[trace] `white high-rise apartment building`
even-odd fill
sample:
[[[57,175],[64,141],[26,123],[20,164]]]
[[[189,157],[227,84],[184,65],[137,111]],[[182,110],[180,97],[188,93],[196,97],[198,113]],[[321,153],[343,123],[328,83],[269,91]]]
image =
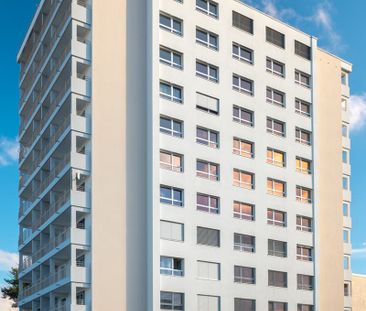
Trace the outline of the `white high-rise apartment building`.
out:
[[[352,69],[351,64],[318,48],[316,39],[239,1],[231,0],[41,0],[18,56],[20,66],[20,213],[20,290],[19,303],[21,311],[143,311],[174,310],[197,311],[350,311],[352,287],[350,229],[350,150],[348,104],[349,94],[348,77]]]

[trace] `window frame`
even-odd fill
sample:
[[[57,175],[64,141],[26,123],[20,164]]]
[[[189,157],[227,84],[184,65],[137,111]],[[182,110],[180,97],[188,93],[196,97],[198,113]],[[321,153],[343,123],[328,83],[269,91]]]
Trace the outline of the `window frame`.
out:
[[[254,63],[254,50],[253,50],[238,43],[234,42],[232,44],[232,57],[235,59],[245,63],[253,65]],[[251,55],[251,59],[246,58],[242,56],[242,51],[246,51],[247,52]],[[238,54],[235,54],[234,48],[238,50]]]
[[[297,244],[296,249],[296,259],[302,261],[309,262],[313,262],[313,247],[299,244]],[[311,254],[309,255],[305,255],[304,252],[305,250],[309,252]]]
[[[295,130],[295,142],[308,146],[311,146],[312,144],[312,132],[298,127],[296,127]],[[306,134],[309,136],[309,140],[306,140],[302,138],[302,134]]]
[[[254,81],[250,79],[237,74],[233,73],[233,77],[232,86],[233,90],[252,96],[254,96]],[[249,90],[246,89],[242,87],[242,83],[244,82],[248,83],[251,85],[251,89]],[[234,82],[236,78],[238,80],[238,84],[237,86]]]
[[[287,227],[287,213],[282,211],[277,210],[270,208],[268,208],[267,211],[267,224],[270,225],[283,228]],[[277,213],[282,215],[284,220],[282,221],[276,219],[276,215]],[[270,216],[269,213],[272,213],[272,217],[268,217]]]
[[[300,290],[313,291],[314,289],[314,277],[310,275],[298,274],[297,275],[297,289]],[[306,284],[308,283],[303,281],[309,278],[310,282],[309,284]]]
[[[159,16],[159,27],[162,29],[174,34],[181,36],[183,36],[183,20],[181,19],[164,12],[160,11]],[[165,18],[169,18],[170,22],[170,26],[167,26],[161,23],[161,16],[164,16]],[[179,31],[175,29],[174,28],[174,22],[177,23],[181,24],[180,25],[181,30]]]
[[[286,35],[270,27],[266,26],[266,42],[271,44],[282,49],[286,49]],[[274,38],[274,35],[280,35],[282,40],[280,41],[282,42],[276,41],[278,40]],[[270,35],[271,33],[271,37]]]
[[[184,311],[185,305],[185,297],[184,293],[167,291],[160,291],[160,309],[163,310],[177,310]],[[172,302],[164,303],[162,301],[162,294],[167,294],[171,295],[170,301]],[[181,296],[180,297],[181,304],[177,305],[175,303],[176,301],[175,296],[177,295]]]
[[[266,91],[266,102],[283,108],[286,108],[286,93],[283,92],[273,88],[267,86]],[[277,95],[281,96],[283,100],[282,102],[275,100],[275,95]],[[271,97],[268,97],[268,93],[272,94],[271,95]]]
[[[235,200],[233,202],[233,218],[242,220],[255,221],[255,205],[253,204],[242,202]],[[251,214],[248,214],[242,211],[242,206],[246,206],[251,208],[252,212]],[[235,211],[235,204],[238,204],[239,211]]]
[[[160,115],[159,122],[159,131],[160,133],[175,137],[182,138],[184,137],[184,130],[183,132],[184,126],[184,121],[183,121],[166,116]],[[166,128],[161,126],[161,121],[162,119],[167,120],[169,121],[171,126],[169,130]],[[174,128],[175,123],[176,124],[179,124],[181,129],[181,132],[176,131]]]
[[[184,259],[182,258],[167,256],[160,255],[160,275],[168,276],[172,276],[183,277],[184,275]],[[170,260],[171,267],[162,267],[162,259],[166,259]],[[181,261],[181,268],[180,270],[175,268],[175,260]],[[169,272],[167,273],[162,273],[162,271]]]
[[[309,103],[305,101],[298,98],[295,98],[295,113],[296,113],[303,116],[310,117],[311,117],[312,113],[312,105]],[[302,110],[302,105],[310,107],[309,108],[309,112],[306,112]],[[298,106],[300,107],[297,107]]]
[[[313,232],[313,219],[310,217],[305,216],[301,215],[297,215],[296,218],[296,229],[299,231],[305,232],[309,232],[309,233]],[[311,226],[308,226],[304,224],[304,220],[305,220],[309,221],[310,225]]]
[[[233,154],[241,156],[246,158],[253,159],[255,158],[255,143],[247,140],[236,137],[233,137]],[[245,144],[250,145],[251,149],[251,152],[249,152],[242,148],[242,144]],[[235,146],[235,142],[238,142],[239,144],[239,148],[236,148]]]
[[[171,186],[160,184],[160,204],[171,205],[171,206],[180,207],[184,207],[184,189],[179,188]],[[169,197],[162,197],[161,192],[162,188],[168,189],[169,190],[171,195],[169,199]],[[175,191],[178,192],[180,192],[181,200],[178,200],[174,198],[174,195]]]
[[[255,285],[256,283],[256,268],[254,267],[250,267],[244,266],[234,265],[234,283],[243,284],[250,284]],[[250,270],[251,277],[247,277],[246,275]],[[236,273],[239,272],[238,274]]]
[[[310,175],[312,174],[312,161],[304,158],[302,157],[296,156],[296,171],[303,174]],[[303,163],[307,163],[309,168],[307,169],[306,169],[303,167]],[[298,164],[299,162],[299,166]]]
[[[276,119],[270,118],[272,117],[267,117],[266,122],[266,129],[267,133],[269,133],[278,137],[286,137],[286,123],[282,121]],[[276,123],[282,126],[283,130],[283,132],[282,132],[275,130],[275,125]],[[268,122],[271,122],[271,126],[269,129],[268,125]]]
[[[286,167],[286,152],[276,149],[269,147],[267,147],[267,150],[266,163],[279,167],[283,167],[282,168]],[[276,154],[277,154],[281,155],[283,160],[281,162],[277,160],[276,159]],[[271,157],[269,157],[269,152],[271,153]]]
[[[184,156],[180,154],[173,152],[161,149],[160,150],[160,168],[163,169],[175,172],[183,172],[184,170]],[[162,162],[161,157],[162,153],[170,156],[170,163],[164,162]],[[174,162],[172,157],[174,157],[179,158],[180,162],[180,166],[176,166],[172,163]]]
[[[286,66],[285,64],[270,57],[267,57],[266,60],[266,70],[267,72],[280,77],[285,78],[286,76]],[[274,70],[274,66],[275,64],[281,67],[282,67],[282,73],[278,72],[279,71]],[[268,67],[268,63],[270,63],[270,67]]]
[[[232,13],[232,26],[235,28],[250,34],[253,35],[254,33],[254,20],[238,12],[233,10]],[[242,22],[249,22],[249,27],[244,23]],[[241,19],[240,21],[235,19],[235,16]],[[235,23],[235,21],[239,22],[241,23]]]
[[[196,43],[200,44],[214,50],[219,50],[219,36],[216,34],[212,32],[199,27],[196,27],[196,32],[195,36],[196,40]],[[207,38],[207,41],[204,41],[197,37],[198,32],[204,33]],[[213,38],[216,40],[216,45],[212,44],[210,39]]]
[[[246,252],[251,253],[255,253],[256,251],[256,237],[251,235],[238,233],[234,232],[233,239],[233,247],[234,251]],[[252,244],[243,243],[243,241],[244,243],[246,238],[250,238],[252,243]],[[235,242],[237,236],[238,240],[239,238],[239,243],[237,242]]]
[[[312,202],[312,189],[298,185],[296,185],[296,200],[297,202],[311,204]],[[308,192],[308,197],[304,197],[303,194],[304,192]],[[300,191],[301,192],[299,196],[298,191]]]
[[[220,165],[217,163],[212,162],[200,159],[196,159],[196,177],[201,177],[199,178],[207,179],[213,181],[219,181],[220,179]],[[198,170],[198,167],[199,163],[207,166],[208,171],[207,172]],[[216,174],[212,174],[211,171],[211,167],[215,167],[216,171]]]
[[[286,271],[268,270],[268,286],[272,287],[287,288],[288,288],[288,274]],[[284,276],[285,276],[284,280],[283,282],[276,280],[279,275]],[[271,274],[272,272],[273,276],[271,278]]]
[[[235,186],[243,189],[254,190],[255,188],[255,174],[250,172],[235,168],[233,168],[233,186]],[[251,183],[248,183],[241,180],[243,180],[242,175],[245,175],[250,176],[251,179]],[[239,173],[239,180],[235,180],[234,177],[234,173]]]
[[[172,49],[165,46],[160,45],[159,52],[159,61],[164,64],[170,66],[174,68],[181,69],[182,71],[183,67],[183,53],[177,51]],[[161,57],[161,51],[163,50],[171,55],[170,56],[170,60],[167,60]],[[181,61],[180,64],[175,63],[174,60],[174,56],[179,56]]]
[[[217,19],[219,18],[219,5],[218,3],[211,0],[200,0],[206,2],[207,6],[207,8],[206,9],[199,6],[198,7],[197,1],[199,0],[196,0],[196,10],[202,13],[211,17],[213,17]],[[216,6],[216,14],[212,13],[210,9],[211,8],[211,4],[212,5]]]
[[[159,96],[162,98],[176,103],[183,104],[184,98],[184,89],[182,86],[172,83],[166,81],[160,80],[159,87]],[[170,94],[169,94],[162,92],[162,88],[161,90],[162,85],[164,85],[170,89]],[[176,90],[179,90],[180,94],[180,97],[175,96],[174,94]]]
[[[286,197],[287,195],[287,183],[284,181],[269,177],[267,177],[267,194],[272,195],[278,197]],[[276,190],[276,185],[277,183],[282,185],[283,187],[283,192]],[[273,186],[270,188],[268,186],[270,181],[271,185]]]
[[[196,59],[196,76],[206,79],[206,80],[218,83],[219,81],[219,67],[209,63],[203,61],[198,59]],[[205,73],[198,70],[198,66],[204,66],[207,70],[207,72]],[[212,70],[214,70],[216,73],[216,77],[215,75],[211,75]]]
[[[255,118],[254,111],[241,107],[234,105],[233,108],[233,121],[247,126],[250,127],[254,127],[255,123]],[[241,116],[246,113],[251,116],[251,120],[249,121],[241,117]],[[235,116],[235,112],[238,111],[239,117]]]
[[[270,239],[268,239],[268,256],[272,256],[282,258],[287,258],[288,256],[288,251],[287,242],[278,240]],[[281,247],[279,247],[281,250],[278,249],[278,246],[281,245]],[[272,250],[271,248],[272,246]]]
[[[301,71],[297,69],[295,69],[295,83],[306,88],[310,89],[311,87],[312,79],[311,75]],[[308,84],[303,82],[302,79],[305,78],[309,80],[309,82]]]
[[[196,129],[196,143],[198,143],[214,149],[219,149],[220,143],[220,139],[219,132],[217,131],[206,128],[199,126],[197,126]],[[208,138],[206,139],[198,137],[197,132],[198,134],[198,130],[207,132],[207,136]],[[212,136],[212,135],[216,135],[217,139],[217,141],[211,140]]]
[[[220,198],[217,196],[215,196],[203,193],[198,192],[196,195],[196,210],[201,212],[205,212],[210,214],[214,214],[216,215],[220,214]],[[199,196],[203,196],[207,198],[208,202],[208,203],[207,207],[206,205],[199,204],[198,199]],[[216,200],[216,207],[215,207],[211,205],[212,201],[212,200]]]

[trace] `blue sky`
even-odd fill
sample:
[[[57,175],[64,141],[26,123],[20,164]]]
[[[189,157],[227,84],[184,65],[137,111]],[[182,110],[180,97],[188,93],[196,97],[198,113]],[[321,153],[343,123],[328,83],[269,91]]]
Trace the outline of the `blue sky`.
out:
[[[365,77],[366,67],[365,57],[366,49],[366,42],[361,30],[366,29],[366,20],[364,16],[366,9],[366,1],[320,0],[295,1],[291,0],[247,0],[247,2],[319,38],[319,45],[332,52],[348,60],[354,64],[354,71],[351,77],[353,122],[352,139],[352,186],[353,202],[352,207],[353,227],[352,240],[354,249],[353,270],[357,273],[366,273],[366,232],[364,223],[366,219],[366,203],[362,196],[366,188],[366,182],[363,176],[366,169],[364,157],[366,153],[366,81]],[[36,7],[37,0],[4,1],[0,13],[0,34],[2,45],[0,51],[0,184],[0,284],[10,265],[15,263],[18,237],[17,222],[18,207],[17,190],[17,179],[16,142],[18,122],[17,112],[18,106],[18,75],[19,69],[16,63],[16,54]]]

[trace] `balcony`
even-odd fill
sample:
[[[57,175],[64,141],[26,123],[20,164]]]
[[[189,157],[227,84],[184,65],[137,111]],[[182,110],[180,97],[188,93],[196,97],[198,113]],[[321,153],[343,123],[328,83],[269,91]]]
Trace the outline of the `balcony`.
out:
[[[46,277],[40,279],[28,286],[20,290],[19,295],[19,301],[20,301],[43,289],[44,289],[54,284],[62,281],[66,281],[67,278],[69,278],[70,272],[70,267],[68,266],[64,266],[59,268],[56,272]]]

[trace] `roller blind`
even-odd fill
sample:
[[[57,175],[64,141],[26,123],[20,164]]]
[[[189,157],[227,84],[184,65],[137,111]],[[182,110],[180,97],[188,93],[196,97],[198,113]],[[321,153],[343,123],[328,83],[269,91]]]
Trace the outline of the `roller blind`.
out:
[[[200,244],[211,246],[219,247],[220,245],[220,232],[219,230],[201,227],[197,227],[197,243]]]

